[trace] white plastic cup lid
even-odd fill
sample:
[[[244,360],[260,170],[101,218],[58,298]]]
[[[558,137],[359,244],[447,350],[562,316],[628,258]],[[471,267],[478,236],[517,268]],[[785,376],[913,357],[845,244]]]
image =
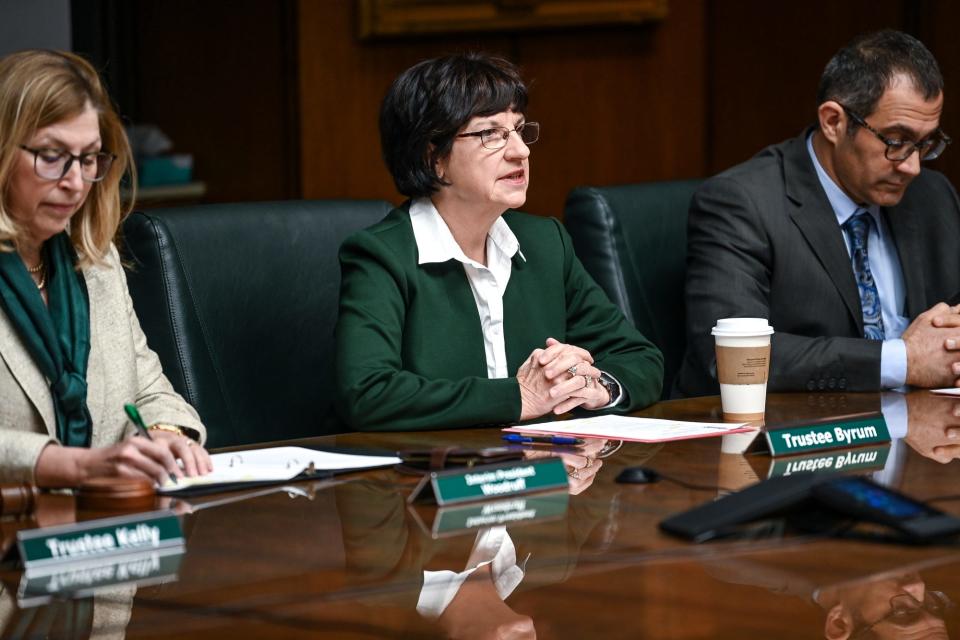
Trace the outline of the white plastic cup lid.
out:
[[[774,329],[768,323],[767,319],[761,318],[727,318],[717,320],[716,326],[712,330],[712,335],[716,336],[729,337],[763,336],[774,334]]]

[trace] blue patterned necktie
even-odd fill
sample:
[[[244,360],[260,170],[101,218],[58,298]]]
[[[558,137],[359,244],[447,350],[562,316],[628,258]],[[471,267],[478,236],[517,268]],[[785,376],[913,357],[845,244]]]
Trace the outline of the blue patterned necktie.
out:
[[[853,269],[859,292],[863,316],[864,337],[873,340],[884,340],[885,336],[883,324],[879,294],[869,263],[868,254],[868,238],[870,226],[873,221],[869,213],[863,210],[859,210],[842,225],[849,236],[851,241],[851,258]]]

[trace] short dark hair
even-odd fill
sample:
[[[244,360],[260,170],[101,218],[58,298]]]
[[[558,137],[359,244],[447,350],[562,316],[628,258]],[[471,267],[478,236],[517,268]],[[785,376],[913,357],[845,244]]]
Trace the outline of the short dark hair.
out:
[[[829,100],[838,102],[860,116],[865,118],[873,113],[878,102],[896,75],[902,74],[909,77],[917,91],[927,100],[935,99],[943,90],[943,78],[935,59],[928,49],[917,39],[907,34],[893,30],[886,30],[859,36],[835,54],[827,64],[821,77],[817,94],[818,106]],[[855,132],[859,125],[851,120],[849,131]]]
[[[423,61],[406,70],[395,80],[383,101],[380,113],[380,132],[383,158],[399,192],[408,197],[428,197],[447,184],[436,172],[436,163],[449,155],[457,133],[472,117],[493,115],[511,109],[519,113],[525,113],[528,97],[526,87],[516,67],[507,60],[480,53],[466,53]]]

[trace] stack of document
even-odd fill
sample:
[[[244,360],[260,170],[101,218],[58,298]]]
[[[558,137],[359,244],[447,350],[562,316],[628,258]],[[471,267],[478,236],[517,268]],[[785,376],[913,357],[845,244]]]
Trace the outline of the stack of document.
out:
[[[690,422],[611,415],[513,427],[504,429],[504,431],[532,434],[555,434],[568,436],[600,438],[648,443],[721,436],[727,434],[746,432],[755,430],[746,423],[712,423]]]
[[[208,475],[181,478],[175,483],[169,481],[160,488],[160,493],[176,493],[183,490],[220,485],[238,485],[273,482],[285,482],[302,475],[306,476],[389,466],[401,463],[400,459],[393,456],[359,455],[322,451],[298,447],[281,447],[247,450],[211,455],[214,470]]]

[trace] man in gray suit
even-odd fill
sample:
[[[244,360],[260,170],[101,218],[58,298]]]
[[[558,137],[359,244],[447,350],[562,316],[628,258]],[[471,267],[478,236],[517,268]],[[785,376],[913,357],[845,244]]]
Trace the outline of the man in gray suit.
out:
[[[925,387],[954,386],[960,373],[960,308],[944,304],[960,293],[960,207],[956,192],[943,175],[920,165],[939,156],[951,140],[940,128],[944,83],[935,59],[922,43],[904,33],[886,31],[859,37],[837,53],[826,66],[818,90],[817,124],[797,137],[767,148],[752,159],[705,182],[695,195],[690,208],[686,289],[688,346],[675,391],[683,395],[718,394],[713,340],[710,330],[717,319],[728,317],[767,317],[774,330],[768,388],[773,391],[826,390],[872,391],[909,385]]]

